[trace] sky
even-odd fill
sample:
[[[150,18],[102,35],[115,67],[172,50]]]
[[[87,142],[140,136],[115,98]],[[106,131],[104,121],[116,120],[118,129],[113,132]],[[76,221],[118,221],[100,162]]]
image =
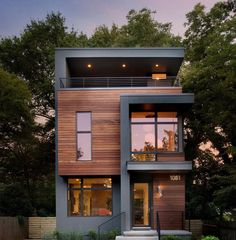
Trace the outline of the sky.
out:
[[[0,37],[5,37],[19,35],[27,24],[29,24],[31,20],[39,20],[45,18],[46,15],[51,12],[61,12],[66,19],[66,26],[80,32],[82,31],[90,36],[97,26],[104,24],[109,27],[114,23],[121,25],[126,23],[126,16],[130,9],[140,10],[145,7],[157,12],[154,16],[156,20],[163,23],[168,22],[173,22],[172,32],[182,36],[184,32],[184,22],[186,21],[185,14],[192,10],[195,4],[199,2],[206,6],[207,11],[219,0],[0,0]]]

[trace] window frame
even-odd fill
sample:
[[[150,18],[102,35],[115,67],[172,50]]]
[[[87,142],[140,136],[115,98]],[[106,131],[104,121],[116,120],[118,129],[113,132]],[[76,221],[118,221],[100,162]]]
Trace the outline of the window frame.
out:
[[[92,112],[90,111],[77,111],[75,115],[76,121],[75,120],[76,124],[76,161],[92,161]],[[91,148],[90,146],[90,153],[91,159],[79,159],[78,154],[78,134],[81,134],[79,133],[84,134],[90,134],[90,142],[91,140],[90,144]],[[81,113],[89,113],[90,115],[90,131],[78,131],[78,124],[77,119],[78,121],[78,114]]]
[[[144,154],[148,155],[149,154],[153,154],[155,155],[154,160],[150,160],[153,161],[151,162],[158,161],[158,154],[165,154],[178,153],[179,151],[179,140],[180,142],[179,135],[179,121],[178,114],[176,111],[177,116],[176,117],[176,121],[170,122],[172,121],[168,121],[158,122],[158,119],[161,117],[158,117],[158,111],[146,111],[149,112],[154,112],[154,121],[152,122],[147,122],[143,121],[137,122],[132,122],[132,112],[130,112],[129,122],[130,124],[130,160],[133,161],[137,161],[132,158],[133,153],[134,154],[140,154],[138,155]],[[136,152],[132,151],[132,125],[145,125],[143,124],[150,125],[154,125],[155,145],[155,151],[149,152],[142,152],[138,151]],[[158,126],[161,125],[170,125],[173,124],[177,126],[177,140],[178,140],[176,145],[177,149],[176,151],[158,151]],[[148,162],[146,159],[144,162]]]
[[[68,184],[69,177],[67,180],[67,193],[66,191],[67,197],[67,216],[70,217],[112,217],[113,215],[113,179],[110,177],[101,177],[104,178],[111,178],[111,188],[103,187],[105,188],[95,188],[93,187],[89,188],[85,188],[83,187],[84,179],[94,179],[99,177],[78,177],[80,178],[76,178],[81,180],[81,186],[80,188],[76,187],[78,188],[69,187],[69,182]],[[84,206],[83,201],[83,195],[85,190],[90,190],[90,191],[94,190],[111,191],[112,200],[111,207],[111,215],[83,215]],[[70,193],[71,190],[79,190],[80,192],[80,197],[79,201],[80,207],[80,214],[76,215],[71,214],[69,208],[69,201],[68,197]]]

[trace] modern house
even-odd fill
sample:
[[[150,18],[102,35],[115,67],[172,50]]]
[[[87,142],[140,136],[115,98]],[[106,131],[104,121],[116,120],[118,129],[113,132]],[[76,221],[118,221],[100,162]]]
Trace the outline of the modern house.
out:
[[[182,93],[182,89],[176,78],[184,57],[184,48],[94,48],[90,49],[62,48],[56,50],[56,77],[55,82],[56,104],[56,206],[57,226],[58,230],[74,230],[84,232],[90,229],[97,230],[100,225],[106,222],[111,223],[120,219],[123,231],[133,231],[157,229],[157,212],[158,212],[161,229],[166,230],[179,230],[184,229],[185,210],[185,174],[192,169],[192,162],[185,159],[183,141],[183,120],[186,109],[190,108],[194,101],[193,94]]]

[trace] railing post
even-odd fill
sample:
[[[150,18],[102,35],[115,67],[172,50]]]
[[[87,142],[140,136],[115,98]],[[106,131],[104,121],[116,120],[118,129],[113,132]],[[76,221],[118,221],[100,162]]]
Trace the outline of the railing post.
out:
[[[162,239],[161,238],[160,229],[160,223],[158,211],[156,211],[156,222],[157,226],[158,240]]]

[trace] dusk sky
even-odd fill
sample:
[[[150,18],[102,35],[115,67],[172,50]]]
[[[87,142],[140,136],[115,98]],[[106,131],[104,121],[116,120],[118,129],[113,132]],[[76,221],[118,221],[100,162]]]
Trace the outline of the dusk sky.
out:
[[[185,14],[193,9],[194,5],[200,2],[205,5],[208,10],[218,1],[216,0],[135,0],[0,0],[0,37],[19,35],[30,21],[34,19],[42,19],[49,13],[53,11],[57,12],[61,12],[66,19],[66,24],[69,28],[73,27],[78,32],[82,31],[90,36],[96,27],[103,24],[110,26],[114,23],[121,25],[125,23],[126,19],[125,17],[130,9],[134,9],[139,10],[145,7],[157,11],[157,12],[154,18],[160,22],[172,22],[173,24],[172,33],[183,35],[184,31],[184,22],[186,21]]]

